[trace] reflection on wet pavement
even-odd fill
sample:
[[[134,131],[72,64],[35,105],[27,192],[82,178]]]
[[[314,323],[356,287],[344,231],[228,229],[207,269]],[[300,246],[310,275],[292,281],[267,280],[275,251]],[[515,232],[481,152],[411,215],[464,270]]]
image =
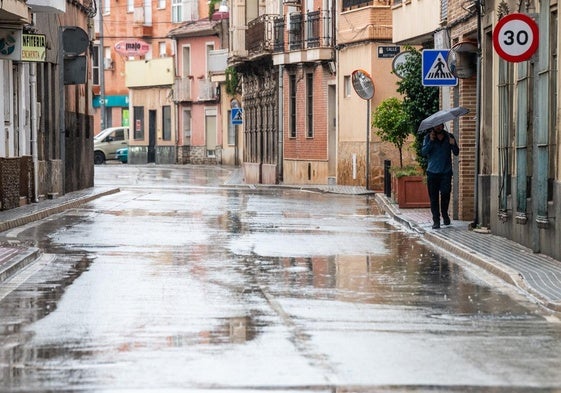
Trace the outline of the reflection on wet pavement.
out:
[[[291,190],[261,190],[213,188],[220,180],[203,180],[214,172],[207,168],[195,171],[126,167],[117,176],[133,187],[30,227],[18,234],[18,240],[35,244],[58,257],[0,302],[0,390],[27,391],[143,391],[169,389],[300,391],[424,391],[454,391],[462,385],[484,392],[561,386],[561,328],[547,323],[535,307],[494,286],[480,280],[462,266],[436,253],[415,236],[391,225],[370,196],[341,196]]]

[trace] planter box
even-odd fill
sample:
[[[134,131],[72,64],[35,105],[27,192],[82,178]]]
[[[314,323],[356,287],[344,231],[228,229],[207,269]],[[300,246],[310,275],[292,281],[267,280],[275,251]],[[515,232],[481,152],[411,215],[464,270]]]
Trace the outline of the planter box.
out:
[[[424,176],[404,176],[397,178],[392,175],[392,190],[395,200],[400,208],[430,208],[430,203],[427,187]]]

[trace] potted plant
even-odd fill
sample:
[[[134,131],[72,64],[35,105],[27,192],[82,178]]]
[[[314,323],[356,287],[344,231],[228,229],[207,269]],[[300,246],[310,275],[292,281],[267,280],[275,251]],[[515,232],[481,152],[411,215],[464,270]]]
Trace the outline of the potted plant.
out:
[[[427,189],[424,181],[423,170],[417,165],[413,165],[403,166],[403,147],[412,132],[411,127],[411,123],[402,101],[395,97],[391,97],[381,102],[379,106],[374,110],[372,124],[377,128],[376,133],[383,141],[392,143],[399,150],[399,167],[391,168],[390,172],[392,176],[392,193],[400,208],[413,208],[426,207],[430,206]]]

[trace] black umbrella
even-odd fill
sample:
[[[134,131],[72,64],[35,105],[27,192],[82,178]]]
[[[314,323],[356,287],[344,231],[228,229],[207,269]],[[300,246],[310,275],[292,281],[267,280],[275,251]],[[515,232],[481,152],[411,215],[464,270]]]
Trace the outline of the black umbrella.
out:
[[[420,133],[433,127],[444,123],[469,113],[468,109],[461,107],[452,108],[441,110],[424,119],[419,126],[418,131]]]

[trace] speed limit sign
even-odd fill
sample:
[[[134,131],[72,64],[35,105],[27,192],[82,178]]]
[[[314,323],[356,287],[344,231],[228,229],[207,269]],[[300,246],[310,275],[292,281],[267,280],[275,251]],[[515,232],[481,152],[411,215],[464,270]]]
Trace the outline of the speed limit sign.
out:
[[[525,14],[518,13],[514,13],[505,16],[499,20],[493,32],[493,43],[495,50],[501,58],[511,62],[521,62],[530,59],[537,49],[539,41],[539,32],[537,24],[532,18]]]

